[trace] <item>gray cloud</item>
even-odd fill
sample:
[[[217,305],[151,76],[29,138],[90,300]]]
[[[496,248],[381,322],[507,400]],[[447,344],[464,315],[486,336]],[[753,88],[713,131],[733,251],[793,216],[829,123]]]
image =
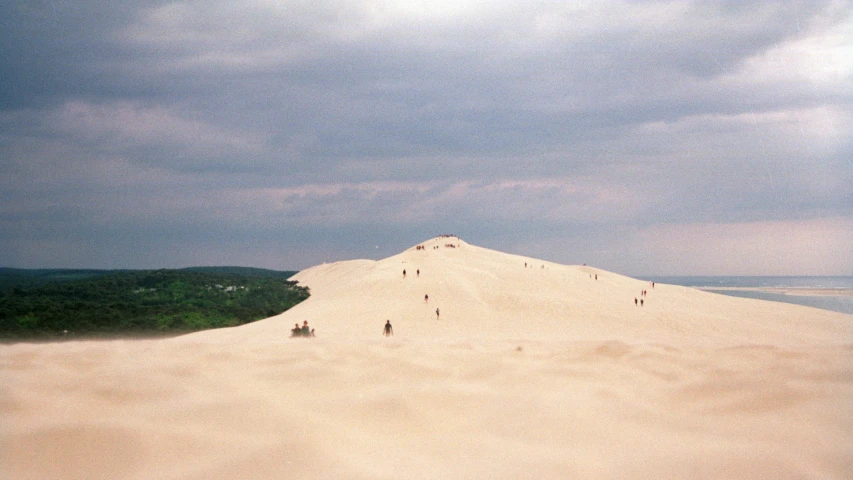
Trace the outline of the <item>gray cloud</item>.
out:
[[[568,262],[585,261],[628,273],[853,273],[853,260],[841,253],[853,216],[853,62],[853,6],[848,2],[600,2],[590,5],[513,2],[397,3],[353,2],[136,2],[124,5],[81,2],[21,2],[0,6],[0,116],[0,264],[15,266],[142,266],[239,263],[280,268],[303,268],[319,261],[394,253],[427,237],[451,231],[481,245]],[[822,252],[807,263],[791,260],[798,243],[776,240],[782,225],[794,232],[822,231]],[[762,261],[734,263],[699,248],[727,244],[726,256],[740,258],[750,242],[787,245],[789,255],[754,256]],[[669,255],[649,240],[663,236],[684,240],[678,256]]]

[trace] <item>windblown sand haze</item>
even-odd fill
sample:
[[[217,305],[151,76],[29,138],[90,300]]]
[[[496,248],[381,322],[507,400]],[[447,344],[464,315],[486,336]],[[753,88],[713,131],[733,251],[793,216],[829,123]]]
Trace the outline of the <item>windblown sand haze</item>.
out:
[[[314,266],[292,277],[310,288],[312,297],[283,314],[240,327],[206,331],[170,339],[20,343],[0,346],[0,479],[369,479],[478,478],[501,479],[584,478],[851,479],[853,460],[853,316],[794,305],[725,296],[686,287],[650,283],[587,266],[567,266],[479,247],[452,236],[442,235],[382,260],[350,260]],[[306,321],[316,330],[315,338],[290,338],[291,328]],[[393,324],[393,336],[384,336],[385,321]]]

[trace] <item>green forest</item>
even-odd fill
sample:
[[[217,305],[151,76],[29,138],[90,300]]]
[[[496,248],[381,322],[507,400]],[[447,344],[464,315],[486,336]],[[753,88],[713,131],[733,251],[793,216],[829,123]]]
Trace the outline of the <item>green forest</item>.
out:
[[[0,338],[8,339],[115,336],[128,335],[176,334],[208,329],[240,325],[281,313],[309,297],[308,289],[286,279],[296,273],[241,267],[198,267],[178,270],[40,270],[0,269]]]

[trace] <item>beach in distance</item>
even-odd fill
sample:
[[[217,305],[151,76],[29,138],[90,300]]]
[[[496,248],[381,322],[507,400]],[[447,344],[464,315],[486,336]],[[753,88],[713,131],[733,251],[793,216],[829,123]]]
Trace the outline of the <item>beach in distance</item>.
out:
[[[476,246],[454,236],[438,236],[382,260],[343,260],[306,269],[291,278],[310,288],[311,297],[282,314],[249,324],[163,339],[0,344],[0,478],[21,479],[417,479],[667,478],[672,479],[844,479],[853,471],[853,315],[827,309],[721,294],[683,285],[629,277],[588,266],[564,265]],[[291,337],[293,328],[306,322],[316,332],[312,338]]]
[[[693,287],[703,290],[727,295],[796,304],[845,313],[853,315],[853,276],[652,276],[647,279],[663,283]]]

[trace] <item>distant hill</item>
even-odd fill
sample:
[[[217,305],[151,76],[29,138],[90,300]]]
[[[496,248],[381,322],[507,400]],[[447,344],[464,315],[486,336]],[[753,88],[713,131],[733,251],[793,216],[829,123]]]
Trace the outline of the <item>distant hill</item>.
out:
[[[228,266],[200,266],[198,267],[190,267],[179,269],[183,271],[189,271],[211,273],[232,274],[256,277],[277,278],[287,279],[299,272],[297,271],[281,271],[250,267]]]
[[[129,270],[110,270],[88,269],[24,269],[0,267],[0,290],[7,288],[30,288],[57,282],[61,282],[74,281],[93,277],[131,271]]]
[[[52,283],[74,281],[95,277],[120,273],[149,271],[153,270],[117,269],[113,270],[107,269],[24,269],[0,267],[0,291],[9,288],[20,288],[27,289]],[[180,271],[230,274],[257,277],[286,279],[298,273],[297,271],[281,271],[250,267],[228,266],[201,266],[176,269]]]

